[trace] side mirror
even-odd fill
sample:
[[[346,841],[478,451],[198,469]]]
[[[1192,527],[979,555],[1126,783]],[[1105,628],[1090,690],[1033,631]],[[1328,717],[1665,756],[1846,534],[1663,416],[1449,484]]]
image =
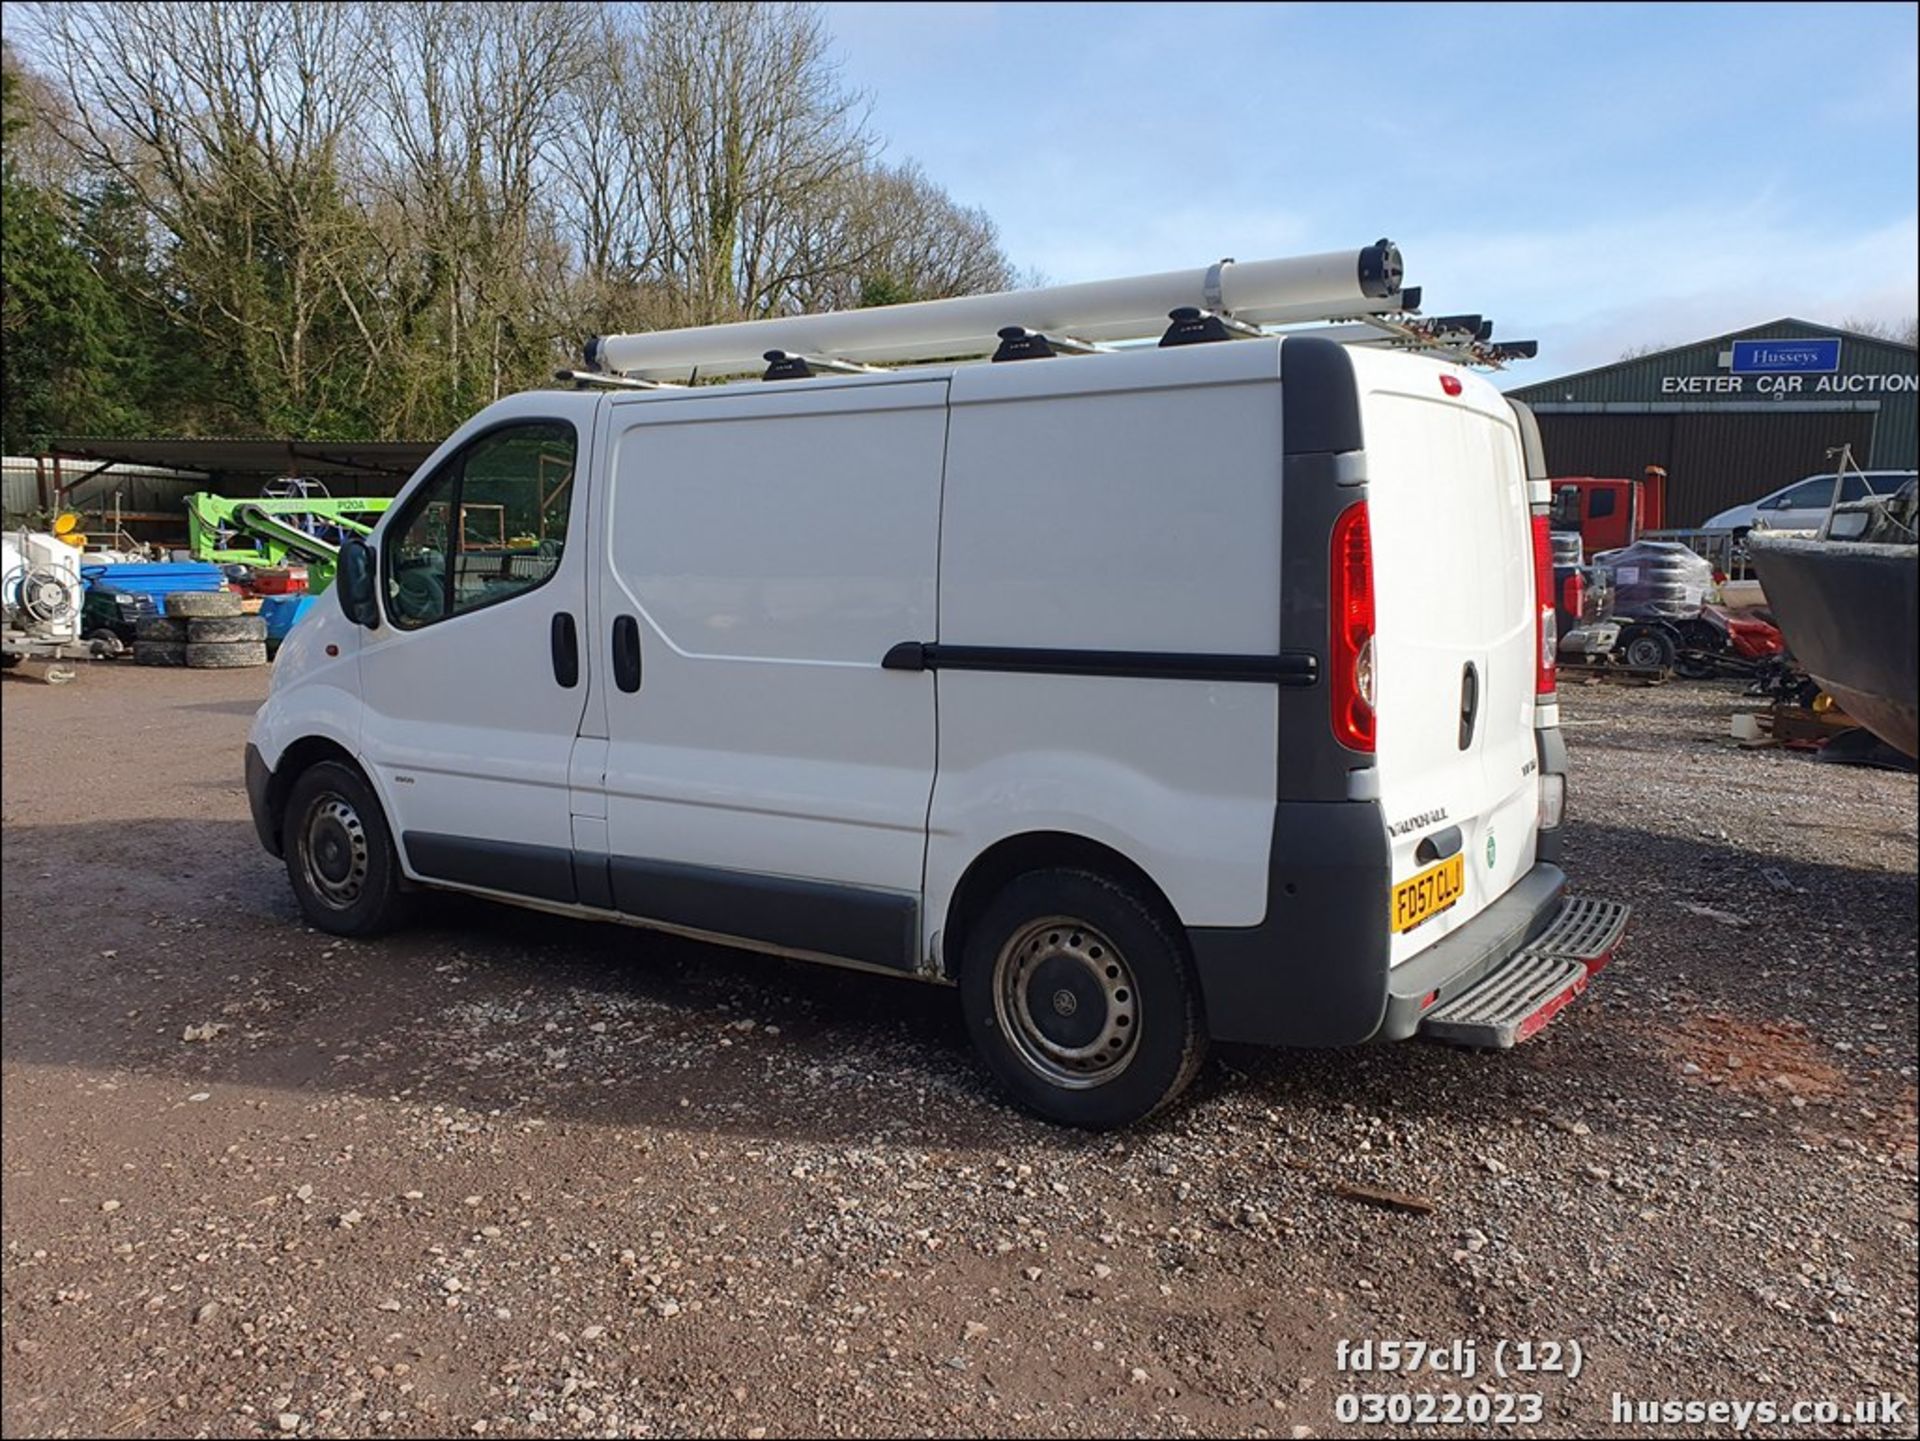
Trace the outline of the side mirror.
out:
[[[352,537],[341,545],[335,585],[343,611],[354,623],[369,629],[378,629],[379,619],[375,579],[377,568],[375,552],[363,539]]]

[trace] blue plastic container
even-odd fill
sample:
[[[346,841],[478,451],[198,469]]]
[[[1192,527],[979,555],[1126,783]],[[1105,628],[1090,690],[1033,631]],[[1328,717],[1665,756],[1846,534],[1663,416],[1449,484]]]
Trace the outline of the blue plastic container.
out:
[[[280,596],[271,596],[263,598],[260,614],[266,624],[267,640],[270,647],[276,647],[283,641],[294,625],[321,597],[312,594],[303,593]]]
[[[195,591],[219,591],[226,579],[218,565],[201,562],[171,562],[167,563],[82,564],[81,571],[84,582],[89,586],[99,583],[109,584],[127,592],[151,596],[160,615],[165,613],[164,597],[169,593]]]

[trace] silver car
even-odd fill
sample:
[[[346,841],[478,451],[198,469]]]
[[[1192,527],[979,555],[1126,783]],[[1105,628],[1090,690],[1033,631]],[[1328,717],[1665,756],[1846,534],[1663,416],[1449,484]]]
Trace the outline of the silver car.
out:
[[[1740,532],[1755,528],[1778,530],[1817,530],[1823,524],[1833,500],[1834,472],[1805,477],[1754,502],[1729,509],[1705,521],[1702,529],[1728,529]],[[1889,494],[1916,475],[1913,470],[1848,471],[1839,497],[1844,501],[1859,500],[1870,493]]]

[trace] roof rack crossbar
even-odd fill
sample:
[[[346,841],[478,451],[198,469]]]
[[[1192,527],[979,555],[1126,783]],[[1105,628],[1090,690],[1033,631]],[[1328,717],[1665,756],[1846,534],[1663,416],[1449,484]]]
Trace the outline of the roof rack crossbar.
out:
[[[770,381],[811,378],[821,373],[842,374],[857,374],[874,373],[874,367],[829,357],[792,353],[776,349],[765,351],[763,358],[767,363],[762,379]]]
[[[659,389],[677,389],[685,387],[670,382],[571,369],[561,369],[554,372],[554,379],[571,383],[577,388],[592,386],[619,389],[652,390]]]
[[[1000,343],[990,358],[995,362],[1048,358],[1059,355],[1083,355],[1109,352],[1112,347],[1083,341],[1074,337],[1050,334],[1023,326],[1004,326],[997,332]]]
[[[1197,307],[1178,307],[1169,312],[1169,324],[1158,343],[1161,348],[1258,337],[1264,333],[1257,327],[1226,314]]]

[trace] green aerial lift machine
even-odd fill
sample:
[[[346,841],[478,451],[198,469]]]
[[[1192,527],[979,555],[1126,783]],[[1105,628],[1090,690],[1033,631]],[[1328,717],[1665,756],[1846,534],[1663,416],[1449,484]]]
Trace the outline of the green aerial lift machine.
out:
[[[185,498],[190,552],[196,561],[274,567],[297,564],[307,566],[310,592],[322,591],[334,576],[341,542],[352,536],[366,537],[392,501],[384,497],[335,498],[327,495],[314,482],[279,482],[260,497],[233,499],[206,491]]]

